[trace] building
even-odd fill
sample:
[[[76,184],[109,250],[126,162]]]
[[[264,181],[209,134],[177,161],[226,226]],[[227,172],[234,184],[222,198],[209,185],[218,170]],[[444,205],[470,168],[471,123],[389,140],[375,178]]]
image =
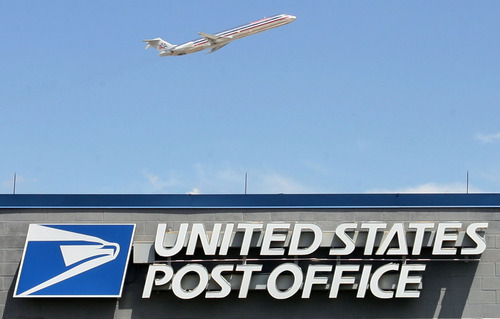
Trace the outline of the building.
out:
[[[0,313],[5,318],[258,318],[363,318],[500,317],[500,194],[332,194],[282,195],[0,195]]]

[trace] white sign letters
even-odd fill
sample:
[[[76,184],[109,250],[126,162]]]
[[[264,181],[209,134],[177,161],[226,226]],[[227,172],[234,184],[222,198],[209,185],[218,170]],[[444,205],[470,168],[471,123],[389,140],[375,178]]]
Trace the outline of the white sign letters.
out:
[[[340,291],[347,289],[356,291],[356,298],[364,298],[369,293],[379,299],[402,298],[419,298],[422,287],[422,277],[428,264],[434,258],[459,260],[483,253],[486,248],[484,233],[489,223],[435,222],[397,222],[389,225],[384,222],[357,222],[341,223],[332,231],[323,231],[320,226],[310,223],[215,223],[211,229],[206,229],[203,223],[181,223],[178,232],[167,231],[167,223],[158,224],[154,248],[160,260],[149,265],[142,297],[150,298],[152,290],[163,287],[171,290],[178,298],[189,299],[201,296],[205,298],[224,298],[237,289],[239,298],[246,298],[251,289],[266,290],[274,299],[286,299],[298,294],[305,299],[310,298],[313,290],[328,290],[328,298],[338,298]],[[177,255],[182,255],[182,260],[175,264]]]

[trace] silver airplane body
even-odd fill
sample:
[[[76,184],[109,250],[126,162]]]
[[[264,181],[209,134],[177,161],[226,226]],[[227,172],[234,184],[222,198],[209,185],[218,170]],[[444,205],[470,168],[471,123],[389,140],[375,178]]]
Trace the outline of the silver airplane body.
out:
[[[188,54],[207,49],[211,49],[209,53],[216,51],[234,40],[238,39],[261,32],[287,24],[292,22],[297,18],[294,16],[285,14],[281,14],[272,17],[266,18],[238,27],[215,34],[210,34],[199,32],[202,38],[178,45],[174,45],[167,42],[160,38],[142,41],[147,43],[146,49],[153,47],[158,50],[160,56],[175,56]]]

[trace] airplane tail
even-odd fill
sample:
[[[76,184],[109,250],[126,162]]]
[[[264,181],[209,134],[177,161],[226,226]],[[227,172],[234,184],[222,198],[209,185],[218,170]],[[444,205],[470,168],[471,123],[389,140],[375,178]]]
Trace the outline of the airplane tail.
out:
[[[144,40],[142,41],[147,43],[146,48],[147,49],[151,47],[153,47],[159,51],[169,50],[170,49],[176,46],[167,42],[160,38],[156,38],[154,39],[148,40]]]

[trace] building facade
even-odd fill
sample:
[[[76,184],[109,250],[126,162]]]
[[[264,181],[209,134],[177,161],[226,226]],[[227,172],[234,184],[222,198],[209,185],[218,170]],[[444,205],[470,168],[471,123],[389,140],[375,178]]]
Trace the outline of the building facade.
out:
[[[417,318],[500,317],[500,194],[319,194],[315,195],[0,195],[0,312],[3,318],[252,318]]]

